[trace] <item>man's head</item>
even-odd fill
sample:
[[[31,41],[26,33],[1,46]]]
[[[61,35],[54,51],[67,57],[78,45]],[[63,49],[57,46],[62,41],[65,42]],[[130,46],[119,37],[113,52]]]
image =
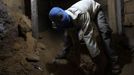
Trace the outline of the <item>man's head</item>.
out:
[[[54,7],[50,10],[49,15],[49,17],[51,21],[55,24],[57,28],[60,27],[60,28],[64,28],[68,27],[71,19],[69,15],[62,9],[58,7]]]

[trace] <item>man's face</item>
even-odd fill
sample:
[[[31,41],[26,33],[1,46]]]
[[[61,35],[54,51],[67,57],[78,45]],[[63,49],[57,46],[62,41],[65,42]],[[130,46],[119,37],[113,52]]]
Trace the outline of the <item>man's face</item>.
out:
[[[56,24],[60,24],[63,17],[63,14],[59,12],[59,14],[53,17],[50,17],[50,20],[54,22]]]
[[[59,29],[57,28],[61,29],[68,28],[70,24],[69,24],[71,20],[70,16],[62,9],[58,8],[56,8],[56,7],[52,9],[49,14],[49,17],[52,22],[53,26],[53,28],[56,28]]]
[[[50,20],[52,21],[52,23],[54,29],[57,28],[58,25],[60,25],[63,15],[62,17],[62,13],[60,13],[60,14],[56,16],[51,18],[50,16]]]

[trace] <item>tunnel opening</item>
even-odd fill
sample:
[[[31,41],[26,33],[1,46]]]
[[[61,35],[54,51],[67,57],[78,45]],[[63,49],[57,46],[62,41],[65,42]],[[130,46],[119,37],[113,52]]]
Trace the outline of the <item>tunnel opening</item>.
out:
[[[51,28],[51,22],[50,22],[48,14],[50,9],[50,1],[43,0],[39,0],[37,1],[38,15],[39,28],[39,32],[43,32],[44,31],[52,29]]]
[[[26,17],[27,15],[30,20],[31,18],[31,1],[29,0],[24,0],[25,7],[25,11]]]

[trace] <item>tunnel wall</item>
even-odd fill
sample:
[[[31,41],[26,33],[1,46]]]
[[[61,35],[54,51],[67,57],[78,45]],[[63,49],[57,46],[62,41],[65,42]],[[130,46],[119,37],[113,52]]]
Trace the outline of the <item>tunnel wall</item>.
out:
[[[26,13],[24,14],[30,18],[31,18],[31,7],[29,6],[31,6],[30,2],[32,1],[30,0],[1,0],[9,7],[11,8],[9,9],[17,12]]]
[[[134,0],[124,0],[124,21],[125,19],[124,25],[133,25],[134,27]]]
[[[15,11],[24,13],[24,0],[3,0],[3,1],[6,5],[10,7],[10,9]]]

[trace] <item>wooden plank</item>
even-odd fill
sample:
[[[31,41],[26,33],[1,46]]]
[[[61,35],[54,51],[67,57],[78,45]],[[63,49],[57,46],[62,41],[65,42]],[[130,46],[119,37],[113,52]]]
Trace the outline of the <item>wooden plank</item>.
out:
[[[107,1],[108,3],[108,14],[110,27],[112,28],[113,32],[113,33],[117,33],[117,25],[116,12],[116,0],[109,0]]]
[[[116,0],[116,5],[117,17],[117,24],[118,34],[120,34],[120,36],[123,32],[122,19],[122,11],[121,13],[122,9],[122,3],[124,3],[120,0]]]
[[[38,26],[38,15],[37,4],[37,0],[31,0],[31,11],[32,25],[32,32],[33,38],[34,36],[37,40],[39,35]]]

